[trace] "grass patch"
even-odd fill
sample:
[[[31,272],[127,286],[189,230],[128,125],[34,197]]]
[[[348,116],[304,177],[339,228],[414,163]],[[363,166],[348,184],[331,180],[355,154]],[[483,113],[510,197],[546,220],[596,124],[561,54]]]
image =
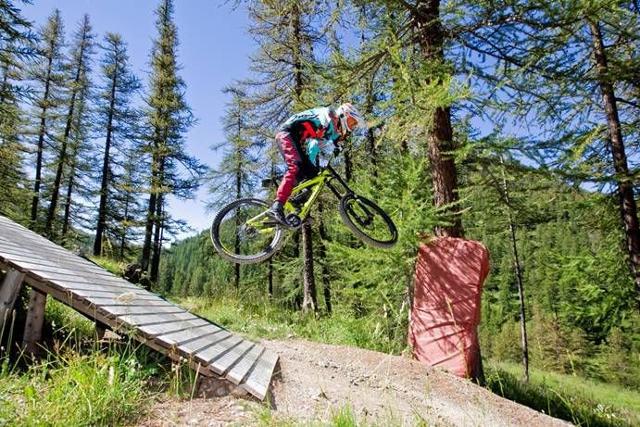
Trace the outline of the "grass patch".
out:
[[[640,393],[611,384],[598,382],[580,377],[540,371],[534,369],[530,370],[530,380],[528,384],[521,381],[521,369],[519,365],[497,362],[489,362],[486,369],[487,387],[499,395],[555,417],[570,421],[577,425],[594,427],[603,426],[631,426],[640,425]]]
[[[143,413],[150,399],[150,393],[147,386],[154,369],[145,368],[144,362],[135,352],[123,355],[113,352],[94,351],[89,354],[82,354],[67,349],[64,353],[49,354],[47,360],[31,366],[24,372],[13,371],[3,372],[0,376],[0,425],[111,425],[134,421]]]
[[[312,313],[305,313],[284,309],[266,300],[260,301],[239,300],[229,295],[215,299],[189,298],[175,300],[178,304],[201,316],[252,339],[264,338],[269,339],[279,339],[297,337],[329,344],[354,346],[394,354],[400,354],[406,347],[387,333],[384,320],[379,316],[364,316],[356,319],[352,314],[336,310],[331,316],[322,316]]]
[[[119,276],[121,276],[127,263],[106,257],[93,256],[89,259],[92,261],[113,274]]]
[[[159,369],[153,353],[132,340],[107,347],[96,341],[93,323],[78,313],[53,299],[48,300],[45,319],[50,322],[53,338],[44,358],[35,363],[26,363],[21,357],[10,362],[6,354],[0,362],[0,425],[120,425],[133,423],[143,414],[161,385],[167,384],[168,380]]]

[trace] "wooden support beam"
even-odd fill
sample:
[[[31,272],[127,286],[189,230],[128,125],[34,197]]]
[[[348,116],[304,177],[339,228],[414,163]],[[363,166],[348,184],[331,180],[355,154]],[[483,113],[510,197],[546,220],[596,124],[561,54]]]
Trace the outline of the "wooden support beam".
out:
[[[20,290],[24,277],[24,273],[21,272],[14,269],[8,269],[0,288],[0,334],[4,333],[6,325],[6,321],[12,317],[11,314],[14,305]]]
[[[38,345],[42,337],[42,328],[44,319],[46,300],[47,294],[40,291],[34,288],[31,289],[31,290],[23,341],[23,347],[26,353],[34,356],[38,355],[40,347]]]

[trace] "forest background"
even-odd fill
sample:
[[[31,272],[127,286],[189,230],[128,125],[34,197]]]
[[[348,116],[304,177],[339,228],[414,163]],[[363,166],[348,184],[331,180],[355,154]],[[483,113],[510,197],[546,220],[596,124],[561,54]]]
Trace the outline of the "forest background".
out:
[[[0,0],[0,213],[70,248],[84,248],[97,256],[141,265],[145,285],[155,291],[202,306],[231,300],[257,314],[278,311],[271,333],[303,316],[314,316],[320,339],[332,340],[333,326],[339,322],[341,339],[355,345],[393,353],[405,351],[415,250],[426,235],[459,236],[481,241],[490,249],[492,269],[483,293],[480,338],[484,359],[515,362],[637,389],[640,385],[640,231],[636,203],[640,118],[640,11],[637,2],[595,0],[557,2],[531,1],[248,1],[226,6],[246,8],[251,22],[250,32],[259,49],[251,56],[250,78],[228,82],[228,102],[223,121],[227,140],[213,148],[223,159],[209,168],[185,150],[185,135],[196,119],[184,98],[189,89],[180,76],[179,45],[172,0],[162,0],[156,13],[156,32],[146,77],[132,73],[125,40],[119,34],[94,35],[88,15],[68,36],[58,10],[42,23],[27,22],[21,14],[22,2]],[[233,199],[251,195],[272,196],[261,184],[283,170],[272,138],[278,125],[294,112],[319,105],[331,105],[348,100],[359,106],[370,122],[369,132],[352,140],[336,165],[355,190],[377,201],[397,222],[401,238],[395,249],[383,251],[362,246],[342,227],[330,194],[322,199],[313,218],[272,261],[252,266],[234,266],[215,256],[206,232],[178,242],[174,239],[187,225],[166,208],[168,197],[190,199],[201,185],[209,189],[208,207],[211,212]]]

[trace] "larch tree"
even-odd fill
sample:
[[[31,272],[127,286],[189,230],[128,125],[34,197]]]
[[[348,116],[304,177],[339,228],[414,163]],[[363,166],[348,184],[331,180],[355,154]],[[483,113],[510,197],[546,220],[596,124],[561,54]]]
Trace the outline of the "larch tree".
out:
[[[637,65],[640,42],[640,16],[632,2],[569,2],[558,4],[532,0],[525,4],[509,1],[497,2],[478,2],[472,12],[493,25],[480,26],[468,32],[462,40],[466,47],[493,59],[490,63],[473,70],[487,82],[502,81],[492,95],[494,109],[511,121],[523,120],[536,130],[520,147],[524,152],[536,153],[534,160],[569,180],[592,186],[602,191],[615,193],[630,266],[635,283],[638,307],[640,307],[640,231],[634,185],[638,165],[628,153],[636,151],[639,134],[637,91],[638,86]]]
[[[23,220],[27,211],[28,196],[30,191],[26,187],[28,183],[23,163],[25,148],[23,137],[25,117],[21,103],[26,101],[26,91],[23,84],[25,68],[24,63],[31,60],[35,52],[35,35],[31,33],[31,24],[22,17],[20,9],[7,2],[1,2],[0,7],[0,26],[3,30],[0,40],[0,214],[5,215],[17,220]]]
[[[184,145],[184,134],[195,123],[191,111],[184,98],[185,83],[179,75],[179,66],[177,60],[177,52],[178,42],[176,25],[173,21],[173,0],[163,0],[156,13],[157,17],[156,25],[158,32],[158,37],[154,42],[151,59],[152,68],[147,99],[148,140],[147,149],[151,158],[151,167],[149,189],[149,198],[141,262],[144,271],[149,271],[149,277],[152,282],[157,281],[164,231],[170,228],[170,219],[165,209],[168,194],[181,198],[190,198],[198,187],[202,176],[206,168],[186,152]]]
[[[223,149],[223,157],[219,166],[211,171],[209,177],[211,184],[209,188],[210,200],[207,204],[212,208],[218,208],[232,201],[252,194],[255,188],[256,176],[258,172],[257,168],[261,166],[252,152],[254,144],[251,138],[252,127],[249,121],[243,100],[246,98],[246,93],[239,87],[225,88],[224,92],[230,95],[231,99],[228,103],[223,122],[226,139],[224,143],[211,147],[215,150]],[[241,276],[240,265],[234,264],[234,286],[239,289]],[[236,232],[234,244],[236,253],[239,253],[241,241],[239,236]],[[236,215],[236,228],[240,226],[240,218]]]
[[[65,103],[66,110],[64,119],[65,123],[62,134],[59,138],[57,158],[54,165],[55,169],[55,174],[51,190],[51,198],[49,203],[45,225],[45,234],[51,238],[54,237],[54,224],[57,214],[58,203],[63,181],[63,173],[70,163],[69,149],[73,132],[78,130],[74,128],[74,123],[79,123],[76,118],[80,104],[84,104],[86,109],[86,99],[89,95],[91,56],[93,52],[94,38],[89,20],[89,16],[85,15],[79,28],[75,35],[70,60],[67,66],[68,77],[67,96]]]
[[[124,187],[134,180],[136,160],[128,154],[137,151],[137,121],[140,115],[132,105],[133,98],[140,88],[140,82],[130,70],[126,44],[119,34],[109,33],[105,36],[102,46],[104,53],[101,67],[103,82],[99,96],[99,104],[97,130],[99,135],[104,137],[104,149],[100,177],[99,200],[96,229],[93,250],[94,256],[103,255],[103,240],[107,234],[116,233],[120,238],[120,257],[123,255],[127,231],[122,229],[122,221],[129,221],[133,212],[130,194]],[[112,199],[118,189],[123,191],[121,205],[115,204]],[[122,187],[117,187],[118,177],[122,177]]]
[[[253,23],[250,31],[256,38],[259,48],[253,59],[252,68],[255,78],[245,83],[256,90],[249,92],[249,100],[246,105],[256,117],[257,126],[262,127],[265,138],[273,137],[278,126],[284,122],[291,114],[315,106],[315,95],[312,90],[313,80],[311,68],[314,61],[313,47],[322,37],[314,28],[314,17],[306,11],[318,9],[315,4],[306,1],[300,2],[293,1],[279,2],[258,1],[252,3],[249,9]],[[303,278],[303,309],[317,310],[313,256],[312,224],[307,222],[302,226]],[[295,249],[294,256],[299,251]]]
[[[45,156],[45,147],[54,147],[53,134],[55,132],[57,111],[61,103],[61,88],[63,80],[63,58],[62,49],[64,45],[64,30],[60,12],[57,8],[49,18],[46,25],[39,32],[40,41],[38,46],[39,58],[31,69],[29,75],[30,79],[34,81],[37,93],[34,110],[34,115],[36,142],[35,174],[30,219],[32,229],[39,228],[37,224],[43,178],[43,172]]]

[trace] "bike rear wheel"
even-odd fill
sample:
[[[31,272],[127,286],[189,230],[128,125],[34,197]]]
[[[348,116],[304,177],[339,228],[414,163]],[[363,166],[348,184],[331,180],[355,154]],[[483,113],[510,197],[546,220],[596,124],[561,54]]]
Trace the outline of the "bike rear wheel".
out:
[[[346,195],[340,200],[339,211],[342,219],[346,226],[360,239],[364,242],[372,246],[380,248],[391,248],[396,244],[398,237],[398,233],[395,225],[389,216],[375,203],[361,196],[352,193]]]
[[[284,235],[284,229],[265,214],[270,205],[265,201],[251,198],[237,200],[225,206],[215,215],[210,232],[213,245],[217,252],[226,260],[239,264],[249,264],[258,263],[268,259],[280,249]]]

